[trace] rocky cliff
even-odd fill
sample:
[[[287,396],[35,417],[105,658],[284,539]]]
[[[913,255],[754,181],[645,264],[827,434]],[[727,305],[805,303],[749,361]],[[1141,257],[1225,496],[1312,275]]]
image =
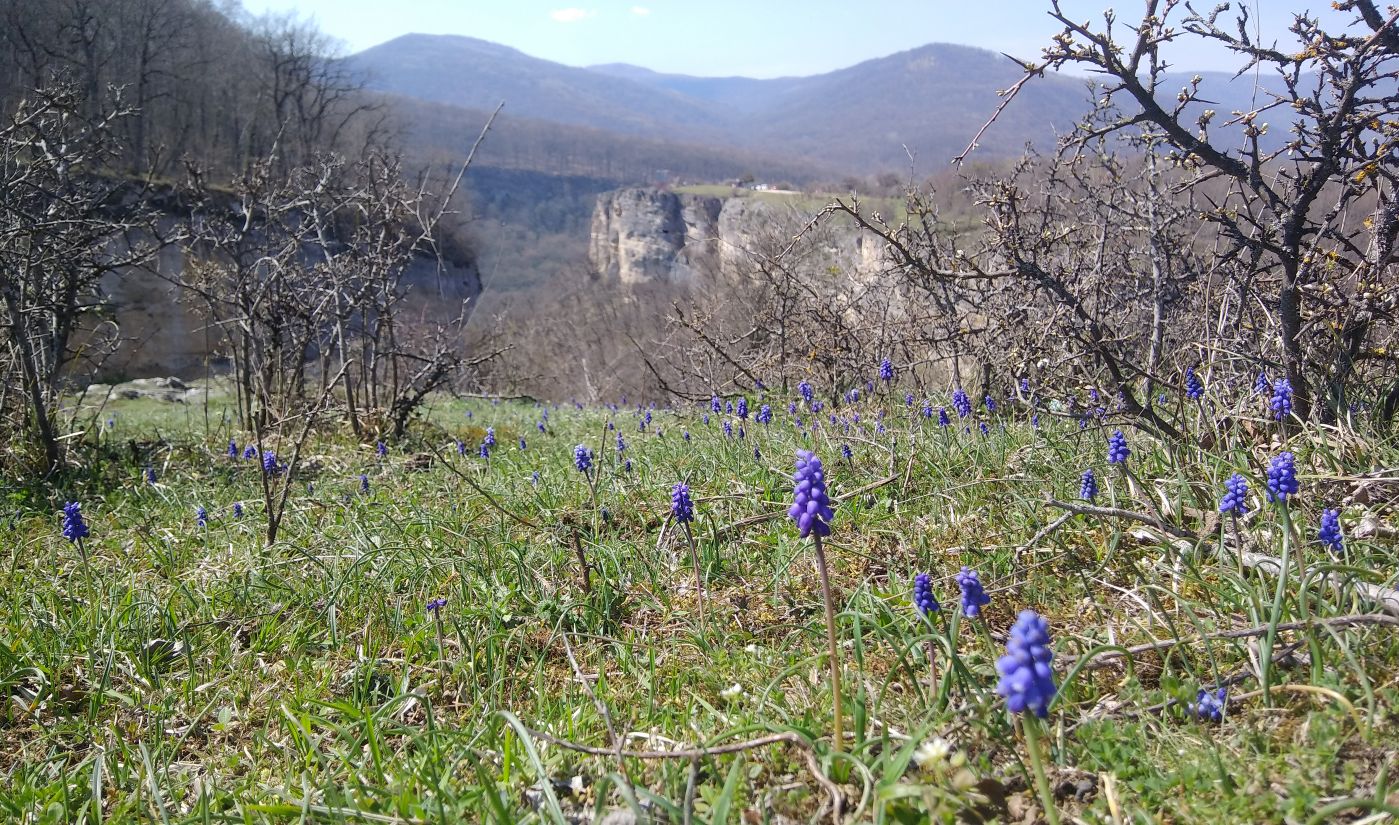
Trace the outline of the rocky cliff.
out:
[[[793,204],[750,197],[720,198],[636,187],[599,194],[592,218],[589,258],[594,269],[606,278],[630,285],[654,282],[691,283],[722,277],[743,275],[756,258],[771,255],[786,246],[811,216]],[[802,254],[819,256],[821,265],[865,276],[878,270],[883,251],[854,228],[832,223],[804,239]]]
[[[153,376],[199,377],[205,374],[207,361],[216,374],[226,365],[219,351],[220,335],[209,329],[196,301],[173,283],[190,258],[187,249],[174,245],[163,248],[152,266],[111,273],[102,280],[103,322],[89,331],[92,341],[109,341],[116,335],[119,343],[108,356],[75,363],[73,379],[110,381]],[[461,303],[478,297],[482,288],[480,273],[475,263],[445,261],[439,269],[438,260],[423,254],[414,259],[403,279],[409,294],[400,308],[404,318],[454,318]]]

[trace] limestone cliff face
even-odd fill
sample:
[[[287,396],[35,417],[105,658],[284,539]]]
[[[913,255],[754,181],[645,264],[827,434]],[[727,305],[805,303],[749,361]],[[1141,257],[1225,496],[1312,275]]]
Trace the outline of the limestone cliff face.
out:
[[[104,321],[85,331],[91,340],[110,342],[114,336],[119,340],[115,350],[99,361],[85,361],[74,365],[74,379],[107,381],[156,376],[201,377],[208,360],[215,373],[227,364],[218,348],[223,344],[220,334],[209,328],[195,297],[174,284],[191,254],[178,244],[163,248],[152,266],[110,273],[101,283]],[[405,319],[453,318],[462,303],[479,295],[482,287],[480,273],[474,263],[445,262],[440,269],[436,260],[426,255],[415,257],[402,279],[408,293],[400,311]]]
[[[785,247],[811,217],[789,205],[750,197],[721,198],[677,193],[656,189],[634,188],[598,194],[591,227],[590,263],[603,277],[630,285],[655,282],[694,283],[724,277],[741,277],[758,259]],[[853,228],[831,223],[803,238],[800,252],[805,259],[817,258],[821,267],[835,267],[859,277],[876,272],[880,264],[883,251]]]

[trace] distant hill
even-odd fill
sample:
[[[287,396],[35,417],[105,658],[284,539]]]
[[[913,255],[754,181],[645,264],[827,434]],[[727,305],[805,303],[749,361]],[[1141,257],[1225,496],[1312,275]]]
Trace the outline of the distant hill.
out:
[[[763,159],[779,159],[827,175],[906,171],[912,152],[921,174],[935,173],[963,149],[1000,102],[999,94],[1021,77],[1021,68],[1009,58],[978,48],[935,43],[815,76],[763,79],[665,74],[626,64],[572,67],[533,57],[511,48],[469,37],[413,34],[398,38],[348,58],[348,65],[363,75],[372,89],[413,99],[475,110],[489,109],[504,99],[511,116],[654,140],[704,146],[708,152],[742,151],[756,174],[772,177],[792,172],[761,169]],[[1052,74],[1029,84],[981,141],[977,157],[993,159],[1017,156],[1028,141],[1046,149],[1086,111],[1092,96],[1087,79]],[[1203,88],[1219,113],[1219,128],[1232,110],[1250,108],[1280,86],[1272,77],[1255,78],[1206,72]],[[1292,113],[1281,108],[1269,113],[1271,139],[1281,139]],[[1183,72],[1170,75],[1161,92],[1168,104],[1192,76]]]
[[[347,58],[350,66],[363,74],[372,90],[468,109],[489,109],[503,99],[512,115],[650,138],[727,147],[845,173],[903,170],[909,165],[904,146],[917,155],[923,172],[935,171],[962,149],[999,102],[997,91],[1011,85],[1021,75],[1017,64],[1001,55],[978,49],[937,43],[822,75],[761,80],[741,77],[709,78],[659,73],[622,63],[581,69],[539,59],[500,45],[464,36],[406,35]],[[1067,129],[1087,105],[1088,93],[1082,80],[1051,76],[1031,86],[983,144],[984,154],[1005,157],[1019,152],[1025,141],[1052,142],[1056,129]]]

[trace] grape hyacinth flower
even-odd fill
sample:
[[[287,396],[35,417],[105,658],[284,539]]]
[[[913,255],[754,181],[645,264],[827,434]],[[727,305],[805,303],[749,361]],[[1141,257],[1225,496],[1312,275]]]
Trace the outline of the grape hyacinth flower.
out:
[[[542,420],[537,423],[536,427],[540,433],[547,433],[546,423]]]
[[[1286,503],[1288,496],[1297,494],[1299,489],[1295,465],[1295,455],[1291,452],[1284,452],[1270,460],[1267,470],[1267,500],[1271,503],[1277,501]]]
[[[250,460],[256,458],[258,454],[257,448],[253,445],[246,445],[242,453],[242,458],[245,460]]]
[[[1107,457],[1110,464],[1125,464],[1132,451],[1127,446],[1125,436],[1121,430],[1117,430],[1109,437],[1108,444],[1108,452]]]
[[[366,474],[359,474],[360,490],[362,494],[367,495],[370,493],[370,485],[369,480]]]
[[[849,462],[853,456],[853,452],[851,448],[848,444],[842,444],[841,451],[842,457]]]
[[[81,506],[79,502],[67,502],[63,509],[62,535],[72,543],[77,543],[90,535],[89,529],[82,517],[80,510]]]
[[[714,413],[720,413],[723,408],[721,400],[718,396],[712,396],[710,406],[711,411]]]
[[[879,375],[880,379],[887,383],[892,381],[895,376],[895,369],[890,359],[886,358],[881,361],[879,369]]]
[[[787,408],[788,415],[795,415],[797,411],[797,402],[793,401],[789,401]]]
[[[520,436],[519,440],[518,447],[520,451],[525,451],[527,448],[526,438]]]
[[[997,408],[997,404],[995,400],[992,396],[988,395],[984,397],[984,404],[988,413],[994,413]]]
[[[684,430],[682,436],[684,441],[688,442],[691,440],[691,436],[688,430]]]
[[[592,467],[593,453],[586,445],[580,444],[574,448],[574,464],[578,471],[587,475]]]
[[[1030,395],[1030,382],[1028,377],[1021,377],[1019,384],[1019,388],[1022,396],[1028,399]]]
[[[387,448],[384,442],[378,441],[376,445],[376,453],[378,457],[383,458],[387,456]]]
[[[693,503],[689,493],[689,486],[682,482],[677,482],[672,489],[671,515],[677,523],[687,523],[693,521],[694,517]]]
[[[1344,551],[1343,538],[1340,522],[1340,511],[1336,509],[1326,509],[1323,513],[1320,520],[1320,527],[1317,539],[1334,553],[1339,554]]]
[[[723,423],[723,430],[726,437],[731,438],[733,437],[733,429],[731,420],[725,419]]]
[[[621,454],[625,452],[627,445],[620,431],[618,431],[616,435],[616,449],[619,454]]]
[[[1257,394],[1262,394],[1266,393],[1271,389],[1272,385],[1265,372],[1260,371],[1255,382],[1254,389]]]
[[[925,572],[915,575],[913,590],[913,604],[920,614],[925,616],[939,611],[940,607],[932,591],[930,574]]]
[[[1291,414],[1293,407],[1293,389],[1287,378],[1279,378],[1273,384],[1273,394],[1270,400],[1270,407],[1275,418],[1281,421]]]
[[[1092,468],[1088,468],[1083,473],[1081,477],[1080,498],[1091,503],[1096,499],[1099,489],[1095,474]]]
[[[632,470],[632,462],[629,458],[624,461],[623,469],[625,473],[630,473]]]
[[[531,475],[531,481],[532,485],[537,486],[540,480],[540,473],[537,471],[533,471]]]
[[[196,506],[196,523],[198,527],[203,528],[207,526],[208,520],[208,516],[206,508],[202,505]]]
[[[734,406],[733,401],[729,400],[725,402],[725,411],[724,409],[726,415],[732,415],[734,412]]]
[[[426,607],[426,611],[436,616],[437,612],[446,606],[447,602],[447,598],[436,598],[427,602]]]
[[[465,456],[467,453],[467,447],[465,443],[459,439],[455,441],[455,448],[459,456]]]
[[[996,665],[1000,678],[995,691],[1006,699],[1008,711],[1019,716],[1029,711],[1034,717],[1042,718],[1048,715],[1048,708],[1057,692],[1052,669],[1053,655],[1047,620],[1032,610],[1023,610],[1008,634],[1005,655],[998,659]],[[1044,769],[1039,742],[1041,723],[1036,719],[1025,719],[1022,728],[1026,738],[1027,754],[1041,802],[1050,825],[1058,825],[1059,820],[1054,797]]]
[[[1192,400],[1198,400],[1202,398],[1204,394],[1204,386],[1193,366],[1186,369],[1185,378],[1185,387],[1187,397]]]
[[[938,412],[938,420],[939,426],[945,428],[950,425],[950,418],[945,407],[939,407]]]
[[[989,428],[986,422],[979,422],[979,429],[981,433],[984,437],[989,435]]]
[[[483,440],[483,444],[488,447],[494,447],[496,444],[496,435],[493,427],[487,427]]]
[[[245,510],[241,502],[234,502],[232,509],[233,517],[236,519],[241,519]]]
[[[264,473],[270,476],[275,477],[281,473],[283,466],[278,460],[274,451],[268,450],[264,452],[262,460],[262,468]]]
[[[961,591],[961,604],[963,615],[968,618],[976,618],[980,616],[981,608],[990,603],[990,598],[985,593],[978,574],[965,565],[955,577]]]
[[[150,485],[156,485],[158,476],[153,466],[147,466],[144,470],[143,475],[145,482]]]
[[[1227,703],[1227,688],[1221,687],[1214,691],[1199,689],[1196,701],[1187,704],[1187,710],[1196,718],[1203,721],[1221,722],[1224,717]]]
[[[912,393],[906,393],[905,397],[905,401],[906,407],[912,408],[916,399]]]
[[[793,477],[795,485],[795,501],[788,514],[797,524],[802,539],[813,533],[822,538],[830,533],[829,523],[833,518],[825,483],[824,469],[820,460],[811,451],[797,451],[796,472]]]
[[[227,450],[227,457],[235,459],[239,456],[238,447],[235,440],[230,439]]]
[[[969,397],[962,388],[958,387],[954,392],[952,396],[953,405],[960,418],[966,418],[971,412],[971,403]]]
[[[1219,504],[1219,510],[1220,514],[1231,513],[1236,517],[1247,514],[1246,498],[1248,490],[1248,483],[1242,475],[1236,472],[1231,475],[1224,483],[1225,492]]]
[[[833,705],[833,747],[838,751],[843,749],[841,671],[838,640],[834,606],[825,556],[821,539],[830,534],[829,522],[834,520],[826,488],[824,471],[821,460],[810,451],[800,450],[796,454],[796,471],[794,475],[794,502],[788,514],[796,522],[802,539],[811,535],[821,584],[828,641],[828,649]]]
[[[490,454],[490,447],[484,441],[480,444],[478,453],[479,457],[484,460],[489,460]]]
[[[807,404],[811,404],[814,397],[814,391],[810,381],[804,380],[798,384],[798,392]]]
[[[746,397],[740,397],[737,403],[736,413],[740,420],[746,420],[749,412],[748,403]]]
[[[1028,711],[1041,718],[1047,716],[1049,705],[1057,692],[1051,666],[1054,656],[1051,649],[1048,622],[1033,610],[1024,610],[1019,615],[1008,636],[1005,655],[998,659],[996,666],[1001,676],[995,691],[1006,699],[1008,708],[1012,713],[1021,714]]]
[[[756,416],[756,420],[760,423],[766,425],[770,424],[772,417],[772,410],[770,404],[763,404],[760,408]]]

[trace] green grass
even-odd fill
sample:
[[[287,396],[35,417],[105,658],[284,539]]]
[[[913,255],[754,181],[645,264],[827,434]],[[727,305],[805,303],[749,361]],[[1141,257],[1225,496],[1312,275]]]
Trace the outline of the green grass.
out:
[[[253,463],[223,457],[230,426],[192,411],[125,401],[103,443],[83,450],[81,471],[51,485],[11,481],[0,580],[0,819],[27,822],[562,822],[632,805],[660,820],[716,823],[805,821],[822,810],[828,776],[858,821],[1019,820],[1039,803],[1025,777],[1025,743],[994,690],[1001,637],[1022,608],[1045,614],[1054,634],[1060,693],[1047,721],[1050,783],[1072,790],[1057,802],[1062,814],[1091,822],[1304,822],[1327,805],[1354,797],[1353,815],[1389,799],[1399,649],[1392,626],[1362,625],[1282,632],[1271,704],[1255,693],[1249,640],[1204,637],[1267,623],[1274,581],[1216,558],[1217,530],[1182,548],[1122,521],[1078,515],[1016,558],[1016,549],[1058,515],[1042,498],[1074,499],[1083,467],[1098,468],[1106,503],[1150,512],[1105,465],[1103,431],[1059,419],[1033,430],[1013,403],[984,436],[937,428],[895,402],[876,435],[877,402],[857,406],[865,422],[847,434],[827,425],[804,439],[775,399],[776,421],[726,440],[718,416],[660,411],[644,434],[633,411],[614,414],[633,468],[623,472],[605,410],[550,409],[546,435],[534,406],[438,401],[409,443],[384,458],[337,433],[320,434],[305,448],[279,541],[263,546],[261,476]],[[1293,509],[1304,564],[1340,572],[1340,581],[1388,582],[1395,563],[1392,543],[1348,537],[1346,556],[1336,560],[1313,541],[1319,511],[1354,496],[1342,519],[1351,532],[1365,510],[1393,522],[1380,487],[1356,495],[1358,474],[1399,465],[1393,434],[1317,428],[1291,434],[1303,483]],[[1204,450],[1193,412],[1187,444],[1164,444],[1129,429],[1133,469],[1176,523],[1198,531],[1230,471],[1248,474],[1258,515],[1244,528],[1276,556],[1281,518],[1257,496],[1272,433],[1256,420]],[[839,504],[827,551],[838,601],[848,738],[839,754],[832,747],[823,619],[811,549],[784,515],[794,451],[805,445],[824,456]],[[687,548],[666,519],[671,484],[687,478],[696,499],[708,621],[700,623]],[[1284,622],[1371,611],[1350,586],[1330,590],[1314,577],[1285,589]],[[529,729],[587,747],[641,751],[712,747],[781,734],[783,741],[696,760],[592,756],[531,735]],[[948,642],[960,566],[975,566],[993,599],[980,621],[960,620]],[[1183,706],[1199,687],[1233,679],[1228,717],[1218,725],[1189,720]],[[1101,649],[1169,639],[1181,644],[1070,674],[1069,660]],[[58,533],[63,500],[80,500],[92,531],[83,556]],[[910,607],[911,577],[931,570],[943,613],[929,626]],[[598,456],[597,499],[571,461],[574,444],[588,443]],[[474,451],[488,424],[499,441],[488,465]],[[423,607],[434,596],[447,598],[439,626]],[[930,686],[929,643],[937,644],[938,693]],[[593,569],[586,592],[574,541]],[[146,464],[162,468],[154,487],[139,477]],[[199,505],[211,513],[207,529],[193,523]]]

